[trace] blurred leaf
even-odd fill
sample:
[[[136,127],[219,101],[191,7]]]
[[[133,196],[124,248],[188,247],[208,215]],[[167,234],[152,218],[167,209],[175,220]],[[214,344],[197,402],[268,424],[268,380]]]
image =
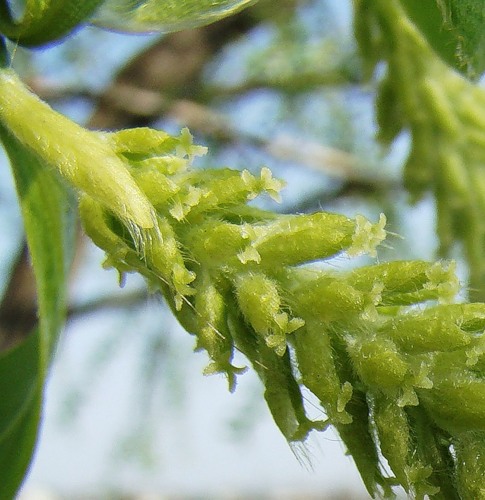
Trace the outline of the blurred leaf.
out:
[[[168,32],[208,24],[235,13],[257,1],[255,0],[145,0],[135,2],[128,0],[106,0],[100,8],[92,22],[102,27],[123,31],[133,31],[137,32],[158,31]]]
[[[438,55],[450,65],[456,67],[461,63],[458,59],[456,50],[458,41],[455,34],[445,23],[437,1],[430,1],[424,2],[421,0],[400,0],[410,18],[417,26]]]
[[[20,484],[30,462],[35,443],[42,399],[42,390],[50,361],[56,345],[58,336],[64,322],[66,298],[66,277],[71,259],[72,240],[75,225],[69,205],[69,193],[60,183],[54,173],[4,129],[0,129],[0,135],[11,162],[23,215],[26,234],[37,284],[40,322],[39,332],[31,335],[18,346],[4,354],[0,359],[0,466],[2,480],[0,484],[0,498],[12,498]]]
[[[483,0],[448,0],[446,1],[440,0],[444,14],[446,23],[453,31],[457,42],[457,52],[460,63],[472,76],[479,76],[485,69],[485,8]]]
[[[423,2],[422,0],[400,0],[409,16],[421,31],[437,54],[450,65],[471,77],[479,76],[485,69],[485,7],[482,0],[440,0]]]
[[[7,0],[0,0],[0,32],[20,45],[31,46],[42,45],[60,38],[66,35],[93,13],[103,0],[26,0],[24,9],[21,17],[16,16],[11,6],[12,2]]]

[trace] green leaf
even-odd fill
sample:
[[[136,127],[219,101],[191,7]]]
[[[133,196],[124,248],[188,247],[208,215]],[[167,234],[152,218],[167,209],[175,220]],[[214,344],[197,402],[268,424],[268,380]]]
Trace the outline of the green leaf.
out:
[[[22,16],[18,17],[13,13],[8,0],[0,0],[0,32],[20,45],[35,46],[46,44],[65,36],[81,23],[86,20],[104,0],[26,0]]]
[[[485,3],[481,0],[426,0],[400,0],[411,19],[418,27],[436,53],[446,62],[455,68],[471,77],[478,77],[485,69]]]
[[[427,40],[437,54],[450,65],[455,67],[459,67],[461,63],[457,56],[457,46],[458,42],[456,35],[448,25],[444,21],[441,9],[436,1],[432,0],[425,1],[421,0],[401,0],[402,4],[411,20],[415,23]]]
[[[485,69],[485,5],[483,0],[438,0],[444,15],[446,24],[453,32],[457,42],[456,44],[458,57],[460,65],[472,76],[479,76]]]
[[[20,415],[24,413],[26,407],[26,403],[30,402],[36,390],[37,375],[39,370],[38,347],[39,334],[34,333],[19,345],[5,352],[0,357],[0,393],[2,396],[0,400],[0,442],[3,441],[10,431],[16,424]]]
[[[40,402],[42,391],[39,374],[39,334],[35,331],[20,345],[3,354],[0,359],[0,468],[3,472],[0,487],[0,498],[13,498],[23,479],[34,449],[39,421],[40,407]]]
[[[100,26],[122,31],[133,31],[137,32],[158,31],[168,32],[208,24],[235,13],[255,2],[257,0],[143,0],[136,2],[129,0],[106,0],[97,12],[92,22]]]
[[[65,306],[65,281],[72,255],[72,244],[75,228],[71,206],[71,194],[60,181],[54,171],[47,166],[34,154],[22,145],[4,129],[0,127],[0,136],[10,159],[15,179],[18,196],[20,201],[26,234],[37,284],[41,333],[40,349],[45,357],[40,368],[45,368],[56,344],[58,333],[64,322]]]
[[[60,331],[64,323],[66,300],[66,277],[71,259],[72,241],[75,225],[69,201],[70,194],[60,182],[53,171],[48,169],[36,156],[22,145],[4,129],[0,127],[0,137],[10,158],[22,211],[27,239],[37,284],[40,325],[39,331],[31,335],[18,346],[0,357],[0,467],[1,473],[0,498],[12,498],[20,485],[30,462],[35,445],[38,425],[41,410],[43,386]]]

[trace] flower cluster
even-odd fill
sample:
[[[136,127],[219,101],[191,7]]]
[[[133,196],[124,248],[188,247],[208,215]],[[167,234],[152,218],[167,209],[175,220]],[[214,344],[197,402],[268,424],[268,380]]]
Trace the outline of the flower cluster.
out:
[[[107,255],[106,264],[122,273],[137,272],[143,275],[152,289],[162,293],[185,330],[196,336],[196,348],[207,350],[210,361],[205,373],[224,373],[234,390],[237,375],[247,369],[234,363],[235,350],[242,352],[264,383],[264,397],[279,429],[290,442],[303,441],[311,430],[335,426],[354,460],[370,493],[389,495],[397,483],[417,498],[437,494],[444,498],[482,498],[485,469],[485,304],[451,304],[459,287],[452,262],[401,261],[372,265],[349,271],[338,271],[321,263],[336,256],[376,255],[376,248],[386,236],[384,215],[374,224],[360,215],[353,219],[327,212],[302,215],[279,215],[248,203],[264,192],[277,200],[282,184],[264,167],[258,175],[226,169],[198,170],[191,167],[193,157],[205,153],[205,148],[193,144],[187,129],[178,138],[145,127],[113,133],[90,132],[61,117],[26,90],[8,69],[0,73],[0,123],[3,136],[13,138],[46,168],[54,169],[79,192],[79,211],[86,232]],[[325,418],[315,421],[308,416],[303,393],[308,389],[320,401]],[[380,460],[384,455],[395,477],[389,477]],[[28,124],[20,117],[33,115]]]
[[[155,210],[157,224],[137,235],[104,204],[84,193],[79,208],[87,233],[107,254],[107,264],[123,272],[138,271],[146,277],[152,288],[162,292],[183,326],[197,337],[196,349],[205,349],[211,360],[204,373],[225,373],[233,390],[237,375],[246,368],[233,365],[234,350],[242,351],[265,385],[265,398],[278,427],[289,441],[302,441],[312,429],[322,430],[331,424],[336,427],[354,459],[371,494],[380,489],[388,495],[395,480],[418,498],[470,483],[470,472],[462,463],[476,459],[464,444],[475,434],[483,432],[485,384],[481,375],[485,357],[485,306],[481,304],[450,304],[459,288],[452,263],[390,262],[339,273],[317,263],[343,253],[350,257],[363,253],[375,255],[376,246],[386,237],[384,215],[375,225],[360,215],[353,219],[325,212],[305,215],[278,215],[247,204],[263,192],[276,198],[282,185],[264,167],[259,175],[231,170],[191,170],[191,158],[205,150],[193,145],[187,130],[177,138],[144,128],[102,135],[122,161]],[[302,392],[304,386],[319,399],[327,418],[315,422],[308,417]],[[386,478],[379,459],[382,452],[397,478]]]

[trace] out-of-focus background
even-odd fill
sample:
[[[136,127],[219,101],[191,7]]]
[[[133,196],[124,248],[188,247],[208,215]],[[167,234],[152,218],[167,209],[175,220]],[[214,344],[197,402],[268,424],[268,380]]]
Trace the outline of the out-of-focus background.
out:
[[[392,151],[383,151],[376,142],[373,103],[374,89],[363,78],[352,30],[350,1],[337,0],[260,0],[255,6],[213,25],[168,35],[123,35],[90,27],[81,30],[62,44],[40,51],[15,50],[13,65],[37,94],[76,121],[94,128],[113,129],[149,125],[175,133],[187,125],[198,143],[209,146],[209,154],[197,161],[196,168],[228,166],[257,172],[265,164],[287,183],[280,206],[262,199],[264,205],[283,212],[306,212],[321,209],[352,215],[361,213],[376,221],[382,211],[388,216],[388,229],[396,234],[379,253],[379,260],[402,258],[434,258],[434,204],[430,198],[411,208],[401,184],[401,164],[408,147],[407,137],[401,137]],[[224,378],[202,376],[207,360],[203,353],[193,353],[194,339],[178,326],[160,298],[148,295],[143,280],[132,275],[120,289],[116,273],[102,269],[103,254],[80,235],[72,278],[69,316],[47,387],[45,411],[38,450],[20,499],[155,499],[162,498],[225,499],[248,498],[274,499],[368,498],[355,467],[332,430],[310,438],[305,447],[291,449],[277,430],[263,401],[261,385],[250,371],[241,377],[235,394],[229,394]],[[23,250],[22,226],[6,159],[1,157],[0,206],[3,236],[0,240],[0,327],[21,336],[35,318],[31,279]],[[350,264],[342,256],[331,264],[341,269]],[[309,398],[308,404],[316,416],[322,412]]]

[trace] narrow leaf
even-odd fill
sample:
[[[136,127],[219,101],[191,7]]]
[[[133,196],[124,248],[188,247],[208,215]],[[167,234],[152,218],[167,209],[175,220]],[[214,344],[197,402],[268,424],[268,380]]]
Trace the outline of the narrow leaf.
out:
[[[0,358],[0,467],[1,473],[0,498],[12,498],[20,485],[30,462],[35,444],[42,400],[43,387],[50,361],[54,352],[60,330],[64,322],[66,299],[65,281],[70,261],[74,224],[69,202],[70,194],[60,182],[53,171],[48,169],[35,155],[21,145],[4,129],[0,127],[0,136],[10,159],[22,211],[27,239],[37,284],[40,326],[38,333],[33,334],[21,344]]]
[[[31,335],[20,345],[3,354],[0,358],[0,467],[2,473],[2,480],[0,484],[0,498],[13,498],[22,482],[27,468],[30,462],[35,445],[39,420],[40,402],[42,391],[39,374],[39,334],[36,332]]]

